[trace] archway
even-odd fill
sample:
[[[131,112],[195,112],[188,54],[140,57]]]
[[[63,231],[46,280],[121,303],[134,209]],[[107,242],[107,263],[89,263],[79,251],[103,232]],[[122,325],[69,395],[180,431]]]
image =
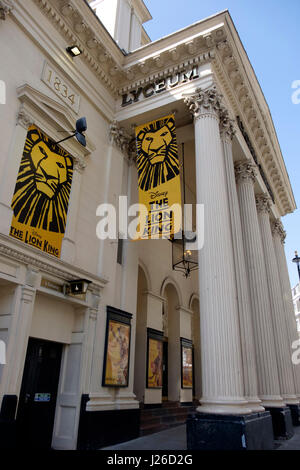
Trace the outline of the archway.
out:
[[[167,386],[164,387],[163,391],[167,391],[167,397],[162,397],[164,398],[176,402],[180,401],[181,379],[181,369],[180,346],[180,325],[178,308],[179,304],[179,297],[178,292],[174,284],[169,282],[164,285],[163,296],[165,299],[164,312],[164,316],[166,315],[164,322],[164,333],[166,341],[164,350],[165,354],[164,359],[165,367],[167,364],[167,371],[164,375],[165,381],[167,378]],[[166,353],[167,355],[167,362],[166,359]]]
[[[139,264],[138,275],[137,306],[136,315],[136,333],[135,356],[134,383],[134,392],[137,398],[140,402],[144,402],[145,387],[146,367],[147,341],[147,299],[144,293],[147,292],[149,287],[146,275],[144,270]]]

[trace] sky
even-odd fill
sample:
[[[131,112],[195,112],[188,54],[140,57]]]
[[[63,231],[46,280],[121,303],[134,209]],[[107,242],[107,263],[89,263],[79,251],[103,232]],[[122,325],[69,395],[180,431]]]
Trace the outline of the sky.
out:
[[[300,207],[300,104],[293,104],[292,95],[295,91],[292,87],[292,83],[296,80],[300,80],[300,36],[299,32],[300,0],[151,0],[144,0],[153,18],[148,22],[144,26],[152,41],[185,27],[197,21],[228,8],[257,77],[270,109],[291,183],[297,207]],[[298,249],[300,254],[300,239],[299,235],[300,221],[300,208],[293,213],[281,218],[287,233],[285,248],[289,270],[291,285],[296,285],[299,281],[296,265],[290,261],[294,256],[294,251]]]

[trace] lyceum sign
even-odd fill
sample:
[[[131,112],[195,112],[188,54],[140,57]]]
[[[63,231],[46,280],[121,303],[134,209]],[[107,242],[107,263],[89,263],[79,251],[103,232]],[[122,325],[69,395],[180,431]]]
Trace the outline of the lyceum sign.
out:
[[[141,100],[141,99],[148,98],[154,95],[167,90],[175,87],[183,83],[199,78],[199,70],[198,66],[194,66],[191,70],[188,71],[184,70],[164,78],[160,78],[152,82],[140,87],[134,89],[129,92],[122,95],[122,102],[121,106],[124,107],[128,106]]]

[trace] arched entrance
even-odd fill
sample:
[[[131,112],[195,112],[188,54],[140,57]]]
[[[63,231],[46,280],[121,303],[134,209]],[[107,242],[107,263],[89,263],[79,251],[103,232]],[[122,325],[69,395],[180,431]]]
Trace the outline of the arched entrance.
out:
[[[176,287],[171,283],[167,283],[164,287],[162,294],[165,299],[163,320],[164,328],[164,334],[165,340],[164,345],[164,365],[167,370],[167,374],[165,370],[164,379],[167,380],[167,385],[165,382],[163,389],[163,399],[176,402],[180,401],[181,376],[180,339],[180,327],[178,307],[179,305],[179,298]]]
[[[138,275],[137,307],[136,314],[136,333],[135,356],[134,383],[134,392],[139,402],[144,402],[145,396],[146,365],[147,341],[147,299],[144,293],[148,291],[148,284],[145,272],[139,264]]]

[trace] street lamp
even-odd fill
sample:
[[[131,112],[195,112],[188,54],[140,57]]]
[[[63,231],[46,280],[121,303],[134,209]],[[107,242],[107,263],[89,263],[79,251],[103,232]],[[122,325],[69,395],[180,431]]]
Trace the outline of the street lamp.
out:
[[[298,253],[299,252],[295,251],[295,256],[292,260],[292,262],[296,263],[297,265],[299,280],[300,282],[300,256],[299,258]]]

